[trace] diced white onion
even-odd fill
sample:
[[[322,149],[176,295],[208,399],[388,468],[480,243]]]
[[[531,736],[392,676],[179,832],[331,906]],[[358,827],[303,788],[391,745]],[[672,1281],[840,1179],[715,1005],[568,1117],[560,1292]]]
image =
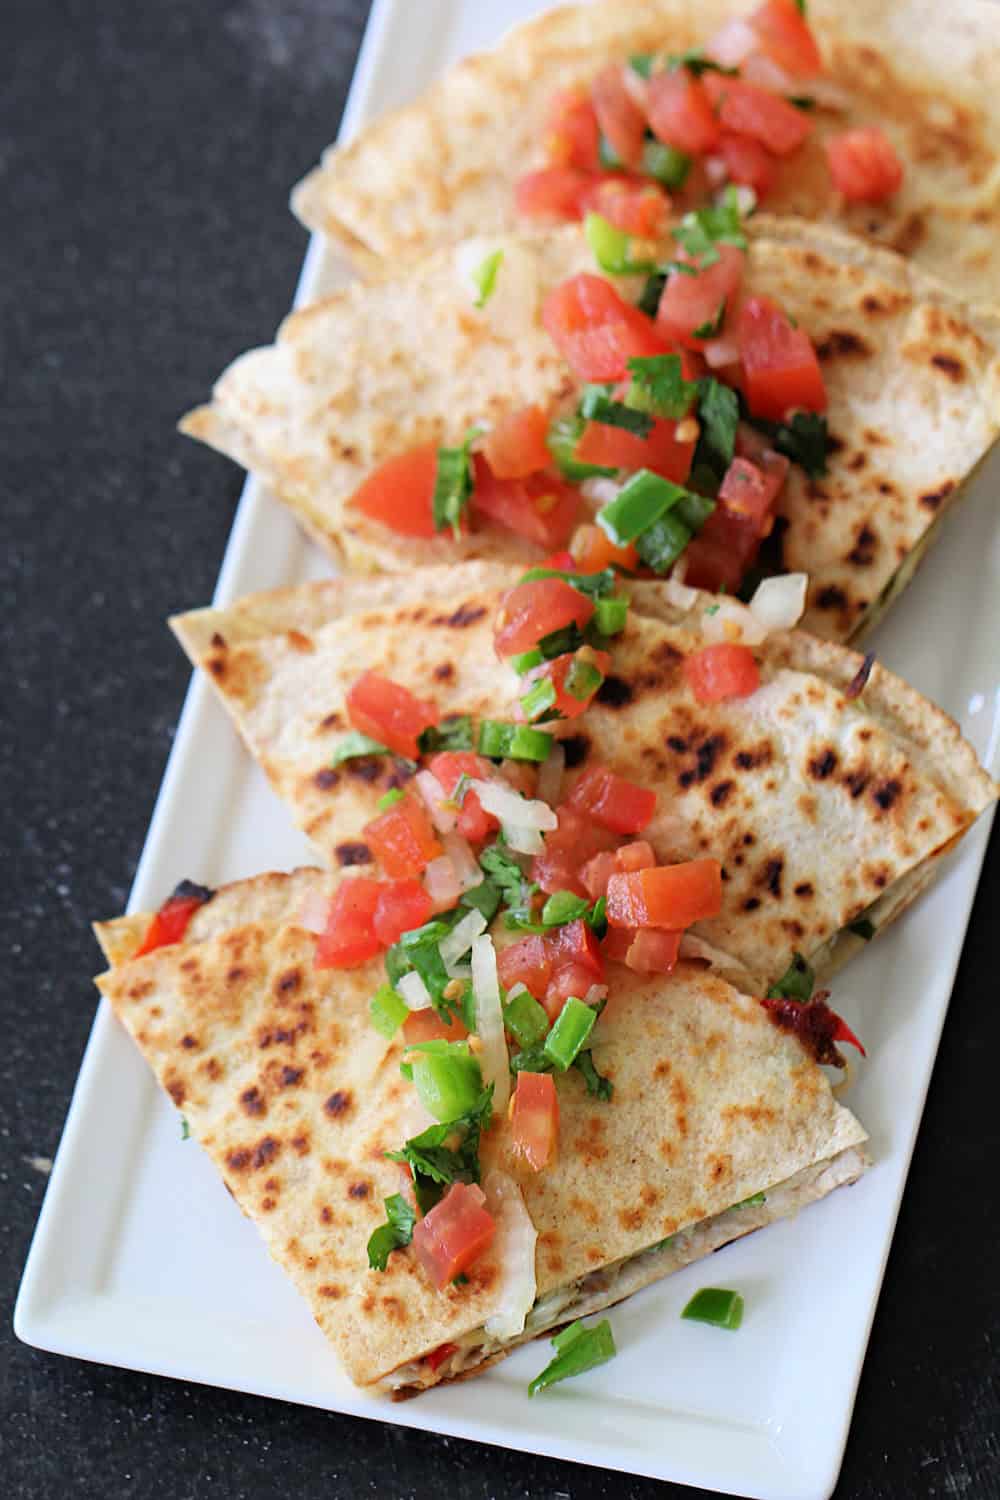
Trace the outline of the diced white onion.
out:
[[[664,581],[662,587],[665,598],[677,608],[685,611],[691,609],[698,603],[699,597],[698,591],[686,585],[675,577],[671,576]]]
[[[501,1271],[496,1309],[484,1322],[486,1335],[497,1340],[508,1340],[523,1333],[526,1318],[536,1299],[535,1253],[537,1233],[525,1206],[521,1191],[513,1179],[496,1169],[487,1174],[483,1182],[487,1206],[497,1225],[493,1248]]]
[[[513,824],[503,823],[502,828],[505,840],[510,849],[525,855],[537,855],[544,852],[544,842],[539,832],[534,828],[529,828]]]
[[[739,360],[740,352],[739,345],[735,340],[730,338],[721,337],[712,340],[704,345],[703,350],[708,365],[712,368],[720,368],[734,363]]]
[[[456,879],[463,893],[474,888],[482,883],[485,877],[468,841],[456,833],[445,833],[442,842],[445,854],[451,862]]]
[[[429,862],[423,874],[424,885],[436,911],[448,911],[457,904],[462,891],[451,861],[445,853]]]
[[[414,778],[414,782],[427,808],[435,829],[442,833],[448,833],[455,829],[458,815],[457,808],[449,800],[440,781],[429,771],[425,769],[417,772]]]
[[[299,926],[315,933],[322,933],[325,929],[330,906],[330,896],[318,890],[312,890],[306,895],[299,908],[296,919]]]
[[[557,740],[545,762],[541,764],[538,775],[537,790],[539,799],[553,807],[559,802],[565,765],[565,749]]]
[[[431,1007],[433,1003],[432,998],[421,976],[416,970],[412,970],[397,981],[395,988],[407,1006],[411,1011],[425,1010]]]
[[[524,798],[508,787],[497,782],[474,779],[469,784],[476,793],[483,810],[497,817],[503,824],[525,830],[550,831],[557,827],[556,813],[543,801]]]
[[[606,999],[609,993],[608,985],[594,984],[588,990],[586,994],[583,998],[583,1003],[591,1006],[595,1006],[602,1000]]]
[[[760,43],[757,33],[744,18],[734,17],[725,23],[705,47],[707,56],[725,67],[738,66],[759,47]]]
[[[583,480],[580,485],[580,489],[586,499],[593,504],[602,506],[610,503],[615,499],[622,488],[622,484],[608,476],[592,476]]]
[[[714,601],[701,617],[700,630],[705,639],[711,643],[731,642],[749,645],[759,644],[765,637],[767,632],[745,604],[730,598],[721,598]]]
[[[845,112],[851,109],[852,101],[850,94],[828,77],[818,77],[807,82],[798,92],[806,93],[813,98],[819,107],[833,111]]]
[[[753,214],[757,206],[757,195],[754,189],[748,184],[737,184],[736,189],[736,198],[740,214],[744,218]]]
[[[742,74],[746,81],[775,93],[786,95],[808,92],[808,87],[804,84],[800,87],[795,77],[782,67],[773,59],[762,53],[758,53],[747,61]]]
[[[527,986],[522,982],[518,980],[507,992],[507,998],[508,1002],[522,992],[527,992]]]
[[[626,63],[622,68],[622,77],[625,88],[633,100],[645,116],[648,103],[648,87],[647,82],[637,70]]]
[[[808,582],[808,574],[801,572],[765,579],[759,584],[750,602],[749,609],[765,631],[789,630],[794,628],[804,612]]]
[[[466,954],[471,947],[474,939],[486,930],[488,924],[484,915],[478,910],[474,909],[469,911],[441,941],[439,947],[441,957],[446,966],[455,963]]]
[[[493,1110],[503,1118],[510,1096],[509,1060],[504,1030],[496,956],[492,939],[487,935],[480,935],[472,941],[472,979],[476,1019],[476,1031],[480,1044],[479,1059],[485,1084],[493,1086]]]

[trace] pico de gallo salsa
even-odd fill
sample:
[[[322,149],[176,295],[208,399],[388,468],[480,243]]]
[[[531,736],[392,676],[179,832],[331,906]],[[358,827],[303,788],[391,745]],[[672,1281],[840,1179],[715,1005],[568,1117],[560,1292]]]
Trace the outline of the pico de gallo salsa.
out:
[[[568,552],[579,574],[615,569],[642,576],[674,576],[710,592],[745,593],[777,564],[761,557],[792,462],[814,475],[825,471],[827,394],[813,342],[772,298],[756,294],[746,284],[747,240],[737,192],[730,186],[716,203],[688,213],[672,231],[674,248],[667,259],[641,259],[641,243],[596,211],[587,215],[586,232],[601,274],[582,272],[551,288],[541,305],[541,322],[578,382],[576,395],[551,411],[535,405],[506,414],[488,431],[474,429],[460,448],[439,449],[436,463],[426,446],[391,460],[368,478],[351,502],[362,514],[405,535],[431,537],[449,528],[458,537],[486,519],[551,553]],[[540,668],[534,703],[567,712],[566,663]],[[646,279],[637,305],[627,300],[608,277],[643,272]],[[587,679],[603,668],[596,658]]]

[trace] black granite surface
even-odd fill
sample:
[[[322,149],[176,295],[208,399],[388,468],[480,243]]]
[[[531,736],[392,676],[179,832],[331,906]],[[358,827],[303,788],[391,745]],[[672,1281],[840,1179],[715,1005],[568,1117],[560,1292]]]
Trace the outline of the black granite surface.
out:
[[[161,621],[170,610],[209,600],[242,478],[236,467],[174,435],[173,422],[238,350],[268,339],[290,300],[306,239],[285,208],[288,187],[334,133],[366,17],[365,0],[101,0],[7,0],[0,12],[0,307],[2,311],[3,673],[0,748],[4,865],[0,1152],[0,1494],[22,1500],[134,1496],[179,1500],[289,1494],[423,1496],[445,1483],[458,1500],[503,1496],[634,1497],[695,1492],[40,1354],[14,1341],[9,1313],[93,1012],[96,953],[87,922],[124,906],[189,674]],[[997,1292],[997,911],[1000,864],[995,843],[977,901],[872,1336],[838,1496],[842,1500],[989,1499],[1000,1495],[1000,1400],[994,1351],[1000,1335]]]

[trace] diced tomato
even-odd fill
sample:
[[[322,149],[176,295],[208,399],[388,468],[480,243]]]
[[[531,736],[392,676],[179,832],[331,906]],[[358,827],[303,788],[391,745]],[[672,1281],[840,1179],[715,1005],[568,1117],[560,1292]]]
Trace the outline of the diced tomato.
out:
[[[556,1157],[558,1144],[559,1110],[555,1081],[551,1074],[523,1071],[518,1073],[511,1106],[511,1148],[533,1171],[539,1171],[551,1165]]]
[[[437,474],[438,446],[431,443],[413,449],[389,460],[373,471],[354,493],[349,503],[369,518],[380,522],[399,534],[413,537],[432,538],[436,535],[432,511],[432,498]]]
[[[476,779],[489,779],[493,774],[493,765],[471,751],[441,752],[432,757],[428,767],[449,797],[462,775]],[[499,820],[483,810],[478,796],[471,788],[463,796],[457,823],[457,832],[472,843],[480,843],[499,827]]]
[[[752,415],[781,422],[792,409],[800,408],[813,412],[824,412],[827,406],[827,395],[815,348],[804,330],[793,327],[785,313],[768,297],[752,297],[747,300],[740,313],[739,331],[745,395]]]
[[[630,471],[646,468],[680,485],[689,475],[696,440],[677,441],[677,422],[657,417],[648,436],[641,437],[617,427],[598,422],[588,421],[574,452],[574,458],[581,462]]]
[[[581,867],[598,852],[611,848],[616,841],[614,836],[596,822],[592,816],[566,804],[557,809],[558,828],[545,835],[545,851],[533,859],[531,877],[547,895],[563,889],[580,896],[585,896],[587,891],[580,878]]]
[[[610,851],[602,851],[595,855],[580,868],[579,877],[591,899],[595,901],[606,894],[608,880],[613,873],[620,873],[621,868],[615,853]]]
[[[764,531],[776,498],[783,486],[790,463],[783,455],[774,453],[765,461],[766,467],[760,466],[744,458],[734,458],[723,479],[718,498],[735,514],[749,518],[760,531]]]
[[[569,550],[564,549],[550,554],[539,566],[547,569],[566,572],[578,571],[574,556]]]
[[[615,566],[632,572],[640,566],[638,554],[632,543],[622,547],[614,544],[602,529],[595,525],[587,524],[578,527],[573,536],[571,544],[572,554],[569,566],[584,574],[598,573],[608,566]]]
[[[412,1242],[417,1258],[434,1286],[443,1288],[469,1267],[490,1246],[495,1234],[496,1222],[485,1208],[485,1195],[477,1185],[454,1182],[445,1195],[414,1227]]]
[[[653,133],[663,142],[691,155],[701,155],[712,150],[719,138],[719,127],[701,80],[693,76],[686,68],[656,73],[649,81],[647,93],[647,112]]]
[[[530,935],[499,951],[497,955],[497,966],[500,983],[508,990],[518,983],[522,983],[537,998],[543,995],[551,977],[553,960],[551,952],[542,935]]]
[[[756,85],[720,73],[709,72],[703,78],[705,91],[714,108],[723,129],[755,139],[775,155],[786,156],[796,150],[810,134],[811,123],[806,114],[782,97]]]
[[[394,879],[407,880],[420,874],[432,860],[441,854],[442,849],[422,800],[415,795],[407,795],[364,826],[363,835],[373,854],[388,875]]]
[[[625,963],[631,969],[640,973],[652,973],[669,974],[674,968],[678,960],[681,932],[647,927],[638,930],[632,939],[625,957]]]
[[[602,953],[605,959],[624,963],[636,935],[634,930],[627,928],[617,928],[609,926],[605,936],[601,943]]]
[[[387,948],[397,941],[403,933],[423,925],[432,915],[432,903],[423,885],[415,879],[381,881],[374,913],[374,931],[380,945]]]
[[[655,791],[643,788],[616,775],[604,767],[592,767],[585,771],[575,784],[569,799],[570,806],[592,818],[606,828],[620,834],[633,834],[642,831],[655,815],[657,797]]]
[[[625,378],[628,359],[670,352],[668,346],[645,315],[622,299],[608,281],[591,273],[580,273],[555,287],[547,296],[542,309],[543,324],[578,378],[587,381],[609,381]]]
[[[344,879],[338,887],[331,901],[325,928],[317,943],[314,964],[317,969],[356,967],[377,955],[382,948],[374,929],[374,916],[382,884],[367,877]]]
[[[418,738],[424,729],[436,725],[441,717],[438,708],[431,702],[419,699],[404,687],[373,671],[367,671],[354,682],[346,697],[347,715],[354,728],[386,745],[396,753],[411,759],[417,759],[419,755]]]
[[[522,653],[536,646],[538,641],[555,631],[574,624],[581,630],[594,614],[594,604],[588,597],[560,578],[534,579],[517,585],[504,596],[497,619],[495,646],[498,656],[503,657]]]
[[[516,181],[514,191],[515,207],[518,215],[525,218],[557,219],[570,221],[582,218],[584,198],[593,187],[593,173],[571,166],[551,166],[527,173]]]
[[[208,899],[208,895],[194,894],[188,895],[176,892],[166,900],[150,921],[140,946],[132,956],[139,957],[162,946],[171,945],[180,942],[183,938],[194,912]]]
[[[568,998],[572,996],[582,1000],[592,985],[596,982],[592,972],[585,966],[573,963],[563,965],[556,969],[540,1001],[546,1012],[550,1024],[555,1024]]]
[[[599,127],[617,156],[626,167],[637,168],[642,156],[646,122],[642,111],[631,95],[624,81],[624,64],[611,62],[597,75],[591,86],[591,95]]]
[[[724,311],[732,305],[739,291],[745,267],[745,253],[735,246],[720,243],[718,261],[693,274],[673,270],[667,279],[657,312],[657,325],[664,335],[691,348],[698,348],[712,335],[707,332],[697,335],[698,328],[715,329]]]
[[[706,646],[684,660],[684,674],[698,702],[704,704],[717,702],[736,697],[745,697],[756,691],[760,684],[759,668],[750,647],[736,643],[722,642]]]
[[[665,230],[671,201],[665,190],[657,183],[632,179],[624,175],[609,175],[595,185],[583,200],[584,210],[598,213],[627,235],[648,239],[659,238]]]
[[[799,80],[813,77],[822,71],[822,58],[814,37],[796,0],[766,0],[749,18],[749,23],[758,37],[763,51],[788,73]]]
[[[432,1007],[424,1010],[410,1012],[403,1024],[403,1035],[407,1046],[433,1040],[447,1040],[451,1041],[464,1040],[468,1035],[468,1031],[461,1019],[453,1015],[449,1025]]]
[[[599,126],[593,103],[582,88],[570,88],[556,92],[550,101],[545,128],[545,149],[549,162],[554,166],[582,168],[586,170],[596,170],[599,165]]]
[[[457,1352],[458,1346],[451,1343],[443,1343],[425,1356],[423,1361],[431,1371],[436,1371],[442,1363],[454,1353]]]
[[[485,438],[482,451],[491,472],[496,479],[517,479],[525,477],[549,466],[551,458],[546,442],[548,419],[546,411],[540,406],[534,404],[499,419]]]
[[[834,186],[848,201],[877,202],[894,194],[902,184],[903,168],[891,143],[881,128],[876,126],[851,130],[830,138],[825,144],[829,167]]]
[[[603,966],[599,944],[591,927],[581,918],[575,921],[554,929],[545,939],[552,953],[553,969],[557,970],[568,965],[587,971],[591,977],[590,983],[599,982],[603,979]]]
[[[717,859],[702,859],[669,866],[658,866],[628,874],[613,875],[609,881],[607,896],[607,917],[610,926],[636,928],[653,927],[681,931],[697,921],[718,915],[721,908],[721,865]]]
[[[734,593],[756,559],[762,537],[771,528],[770,512],[761,519],[747,510],[737,510],[720,498],[715,510],[685,550],[685,580],[689,585],[713,592],[723,590]],[[760,458],[754,465],[763,470],[769,487],[783,483],[788,465],[781,455],[755,448]]]
[[[581,698],[570,693],[567,687],[567,679],[577,661],[579,653],[570,651],[543,663],[527,672],[526,680],[534,682],[544,677],[552,682],[556,696],[548,712],[557,713],[566,720],[577,717],[587,709],[600,685],[599,680],[588,695]],[[600,672],[602,680],[609,673],[612,658],[608,653],[591,649],[587,654],[586,660]],[[520,709],[517,717],[522,717]]]
[[[764,199],[773,187],[778,172],[778,164],[774,156],[759,142],[749,136],[723,131],[717,149],[725,165],[728,178],[733,182],[751,187],[760,201]]]
[[[641,869],[655,867],[656,859],[653,849],[646,840],[637,840],[623,845],[616,852],[615,857],[617,861],[619,870],[624,873],[631,873]]]
[[[547,549],[563,546],[570,535],[580,507],[580,492],[578,488],[547,472],[539,472],[522,479],[500,479],[494,476],[482,455],[475,455],[472,506],[475,511],[527,540]]]

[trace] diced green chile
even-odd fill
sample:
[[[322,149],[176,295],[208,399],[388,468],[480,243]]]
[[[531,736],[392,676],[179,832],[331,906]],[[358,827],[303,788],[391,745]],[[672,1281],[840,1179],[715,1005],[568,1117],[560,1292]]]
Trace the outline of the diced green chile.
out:
[[[568,694],[579,701],[586,701],[597,691],[603,680],[603,675],[594,664],[577,658],[572,663],[565,679],[565,689]]]
[[[609,1320],[605,1318],[600,1323],[587,1327],[580,1320],[559,1332],[551,1341],[556,1353],[554,1358],[528,1386],[529,1397],[558,1382],[581,1374],[610,1360],[617,1353]]]
[[[597,1018],[595,1010],[576,997],[569,997],[563,1005],[558,1017],[544,1043],[543,1052],[553,1065],[561,1071],[566,1071],[571,1065],[592,1031]]]
[[[389,984],[380,987],[372,997],[369,1008],[370,1020],[377,1031],[386,1038],[392,1038],[409,1014],[406,1004]]]
[[[655,140],[646,140],[643,147],[641,170],[648,175],[655,178],[669,188],[678,189],[684,185],[692,164],[692,157],[674,147]]]
[[[704,1288],[696,1292],[683,1309],[681,1316],[686,1319],[704,1322],[716,1327],[734,1331],[740,1327],[744,1310],[744,1300],[737,1291],[714,1288]]]
[[[574,457],[576,448],[583,434],[585,422],[579,413],[553,419],[545,442],[562,476],[573,483],[592,477],[609,477],[615,474],[615,468],[584,463]]]
[[[542,908],[541,919],[543,925],[549,927],[570,923],[583,915],[589,908],[589,901],[567,890],[563,890],[550,895]]]
[[[545,1036],[549,1029],[549,1022],[544,1008],[526,989],[519,992],[507,1001],[503,1008],[504,1025],[522,1049],[534,1048]]]
[[[524,725],[485,719],[480,723],[478,748],[479,753],[490,759],[517,759],[538,762],[546,760],[552,748],[553,739],[551,735]]]

